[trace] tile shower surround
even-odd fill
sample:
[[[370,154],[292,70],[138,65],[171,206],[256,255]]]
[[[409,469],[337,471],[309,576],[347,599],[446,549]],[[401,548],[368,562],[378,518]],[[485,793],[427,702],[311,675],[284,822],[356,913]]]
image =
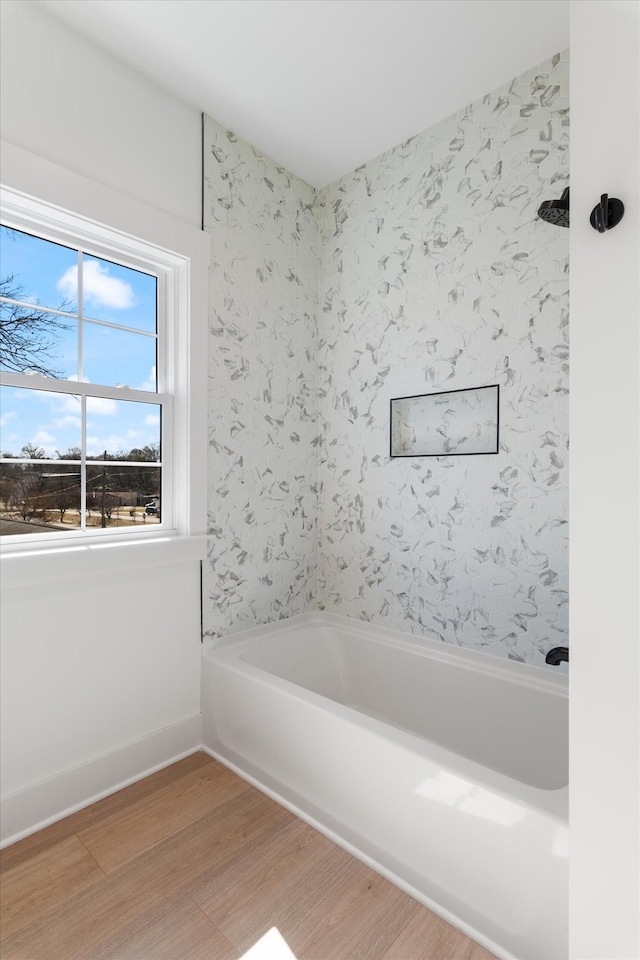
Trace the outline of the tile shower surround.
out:
[[[203,570],[203,627],[206,636],[219,636],[304,612],[316,603],[317,561],[317,336],[316,314],[318,256],[314,189],[211,120],[205,117],[204,226],[212,237],[209,279],[209,359],[208,558]]]
[[[209,556],[204,578],[205,634],[218,636],[318,608],[541,666],[548,648],[567,641],[568,232],[535,217],[540,201],[559,197],[568,182],[568,54],[562,53],[318,192],[209,119],[205,126],[205,228],[212,234],[209,391]],[[389,398],[491,384],[501,384],[499,455],[389,460]]]

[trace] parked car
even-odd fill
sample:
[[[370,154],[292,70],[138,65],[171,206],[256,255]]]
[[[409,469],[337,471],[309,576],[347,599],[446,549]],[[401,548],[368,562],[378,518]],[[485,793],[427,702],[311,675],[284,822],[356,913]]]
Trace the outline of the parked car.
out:
[[[154,516],[158,515],[159,510],[157,504],[152,501],[145,506],[145,513],[148,515]]]

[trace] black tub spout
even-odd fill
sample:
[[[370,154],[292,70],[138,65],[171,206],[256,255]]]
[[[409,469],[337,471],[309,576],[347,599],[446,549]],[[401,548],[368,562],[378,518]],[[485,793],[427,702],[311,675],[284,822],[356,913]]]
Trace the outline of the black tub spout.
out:
[[[562,646],[551,648],[547,654],[545,660],[546,663],[551,665],[556,666],[563,661],[569,661],[569,648]]]

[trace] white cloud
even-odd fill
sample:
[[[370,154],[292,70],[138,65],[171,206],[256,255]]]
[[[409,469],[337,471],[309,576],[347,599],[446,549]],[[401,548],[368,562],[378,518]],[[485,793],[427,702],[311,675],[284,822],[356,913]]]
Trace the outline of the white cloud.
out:
[[[158,426],[160,423],[160,416],[157,414],[150,414],[145,417],[144,421],[145,425],[154,426]]]
[[[118,410],[117,401],[107,398],[91,397],[87,397],[87,413],[102,416],[111,416],[116,414]]]
[[[91,437],[87,436],[86,443],[86,447],[87,455],[93,457],[100,456],[106,451],[110,453],[116,450],[122,449],[123,445],[120,441],[121,438],[112,436],[107,438],[95,437]]]
[[[30,438],[29,442],[44,449],[45,455],[52,456],[56,453],[58,443],[57,438],[47,431],[40,429]]]
[[[57,410],[66,411],[70,414],[78,417],[81,409],[81,398],[74,395],[52,395],[53,397],[57,396],[58,403],[51,406],[57,413]]]
[[[130,444],[127,438],[120,435],[113,434],[106,437],[87,437],[86,444],[88,456],[100,456],[106,451],[111,454],[121,450],[128,451]]]
[[[128,451],[134,447],[141,447],[148,443],[157,443],[157,437],[150,436],[148,431],[130,428],[119,434],[113,434],[106,436],[87,436],[87,455],[92,456],[99,456],[106,450],[111,453],[118,451]]]
[[[109,274],[109,268],[94,260],[84,261],[83,270],[83,298],[86,303],[118,309],[126,309],[132,307],[135,302],[134,292],[130,284]],[[76,298],[78,294],[78,267],[74,265],[68,269],[58,281],[57,287],[66,298]]]
[[[44,430],[40,430],[31,438],[31,442],[35,444],[42,445],[51,444],[56,442],[56,437]]]
[[[16,418],[16,411],[8,411],[0,417],[0,427],[5,427],[10,420]]]
[[[79,429],[81,426],[81,418],[77,416],[69,415],[53,420],[53,425],[58,428],[62,428],[70,426],[75,427]]]
[[[157,386],[156,366],[154,365],[151,369],[148,377],[142,384],[137,387],[137,389],[144,390],[152,392],[156,392]]]

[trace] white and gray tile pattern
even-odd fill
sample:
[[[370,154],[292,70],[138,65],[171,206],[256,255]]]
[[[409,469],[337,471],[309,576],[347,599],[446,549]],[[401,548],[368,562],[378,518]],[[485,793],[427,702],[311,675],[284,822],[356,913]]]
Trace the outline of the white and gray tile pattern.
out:
[[[315,607],[539,665],[549,647],[567,641],[568,231],[535,218],[541,200],[559,197],[568,182],[568,57],[562,53],[317,193],[209,119],[205,129],[205,227],[213,236],[210,323],[210,555],[205,588],[207,634],[220,635]],[[463,457],[389,459],[389,399],[395,397],[492,384],[501,386],[500,454]]]
[[[209,550],[203,578],[204,628],[206,636],[220,636],[299,613],[315,605],[317,564],[317,377],[316,368],[317,228],[313,189],[213,121],[205,118],[205,182],[204,227],[211,235],[209,338]]]

